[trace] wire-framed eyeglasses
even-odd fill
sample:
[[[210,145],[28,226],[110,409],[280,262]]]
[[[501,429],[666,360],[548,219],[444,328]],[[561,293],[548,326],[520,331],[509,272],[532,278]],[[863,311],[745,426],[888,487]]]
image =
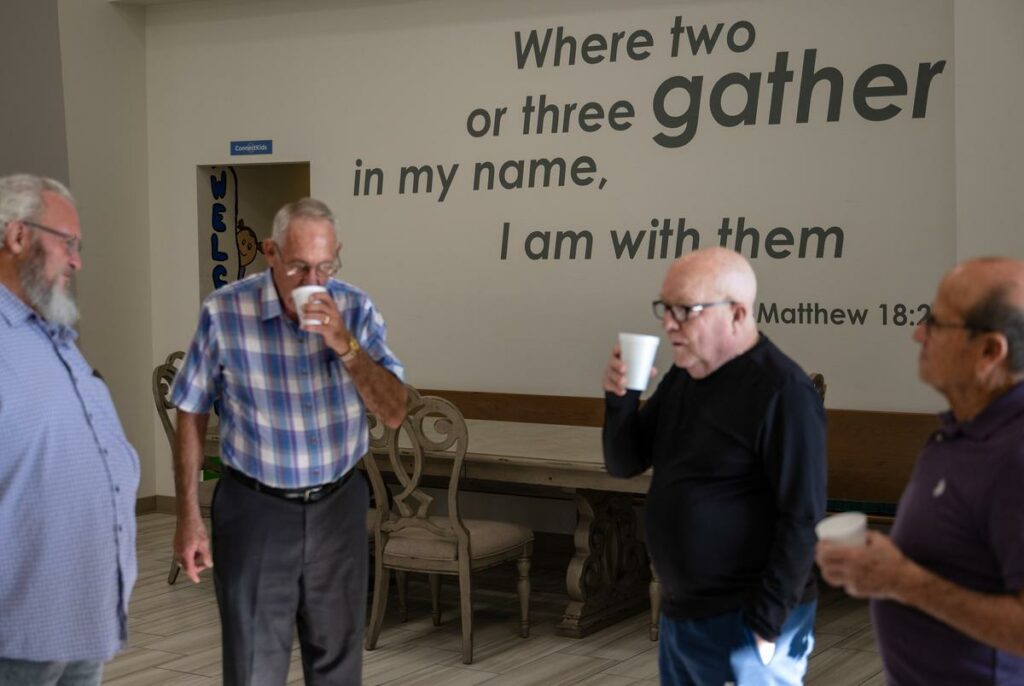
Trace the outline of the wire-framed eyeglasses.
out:
[[[332,260],[313,265],[300,261],[295,261],[289,262],[284,265],[284,272],[287,277],[294,278],[297,276],[301,279],[305,279],[307,275],[314,271],[320,277],[325,279],[329,278],[338,272],[342,266],[340,256],[336,254],[335,258]]]
[[[29,220],[21,220],[22,224],[47,233],[57,236],[62,239],[69,254],[77,255],[81,256],[82,247],[82,243],[81,239],[67,232],[63,231]]]
[[[944,322],[935,317],[935,315],[930,311],[920,320],[919,324],[923,326],[926,334],[931,335],[934,330],[953,330],[960,329],[976,333],[985,333],[990,330],[984,328],[970,325],[965,322],[960,323],[952,322]]]

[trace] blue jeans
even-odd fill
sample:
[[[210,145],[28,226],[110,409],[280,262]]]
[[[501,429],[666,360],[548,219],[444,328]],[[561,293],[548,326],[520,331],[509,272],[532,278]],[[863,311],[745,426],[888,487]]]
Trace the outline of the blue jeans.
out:
[[[98,661],[40,662],[0,658],[0,686],[100,686],[102,675],[103,663]]]
[[[802,684],[809,656],[814,646],[813,630],[817,601],[795,606],[790,614],[776,643],[775,655],[767,665],[763,664],[757,650],[753,632],[746,625],[740,611],[697,620],[673,619],[662,615],[660,622],[659,667],[661,684],[675,686],[723,686],[731,683],[737,686],[798,686]]]

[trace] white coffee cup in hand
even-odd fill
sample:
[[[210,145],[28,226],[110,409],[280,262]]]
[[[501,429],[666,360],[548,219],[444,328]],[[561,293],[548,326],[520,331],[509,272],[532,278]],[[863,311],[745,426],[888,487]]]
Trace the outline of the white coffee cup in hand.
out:
[[[619,339],[621,354],[621,358],[626,368],[626,389],[644,391],[649,382],[655,357],[660,340],[658,336],[628,333],[619,333]]]
[[[303,308],[310,298],[314,295],[320,293],[327,293],[327,289],[323,286],[317,285],[305,285],[294,288],[291,294],[294,305],[302,325],[320,325],[324,323],[318,319],[302,319]]]
[[[866,545],[867,535],[867,515],[862,512],[843,512],[825,518],[816,525],[815,531],[819,540],[828,542],[833,544],[854,547],[860,547]]]

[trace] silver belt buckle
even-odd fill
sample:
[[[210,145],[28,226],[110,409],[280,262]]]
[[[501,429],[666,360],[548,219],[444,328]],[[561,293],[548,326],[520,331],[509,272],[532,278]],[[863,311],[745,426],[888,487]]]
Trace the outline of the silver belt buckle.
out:
[[[303,501],[308,503],[313,495],[319,492],[323,489],[323,486],[319,486],[312,488],[306,489],[303,494]]]

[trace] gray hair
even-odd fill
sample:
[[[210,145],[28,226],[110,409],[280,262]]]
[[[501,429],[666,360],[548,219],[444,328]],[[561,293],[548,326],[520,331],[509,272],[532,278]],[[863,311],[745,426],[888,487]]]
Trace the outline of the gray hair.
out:
[[[1024,372],[1024,309],[1014,304],[1010,287],[1002,286],[994,289],[966,312],[964,318],[965,326],[972,332],[990,332],[1001,333],[1006,337],[1008,345],[1007,364],[1011,373],[1016,374]]]
[[[328,221],[334,230],[339,246],[341,242],[341,236],[333,213],[327,205],[321,201],[313,198],[304,198],[285,205],[279,209],[274,218],[272,225],[272,240],[280,246],[286,241],[288,227],[294,219],[299,218]]]
[[[0,178],[0,243],[4,240],[7,225],[11,222],[38,218],[44,209],[43,192],[52,192],[74,204],[74,199],[65,185],[55,179],[28,174],[15,174]]]

